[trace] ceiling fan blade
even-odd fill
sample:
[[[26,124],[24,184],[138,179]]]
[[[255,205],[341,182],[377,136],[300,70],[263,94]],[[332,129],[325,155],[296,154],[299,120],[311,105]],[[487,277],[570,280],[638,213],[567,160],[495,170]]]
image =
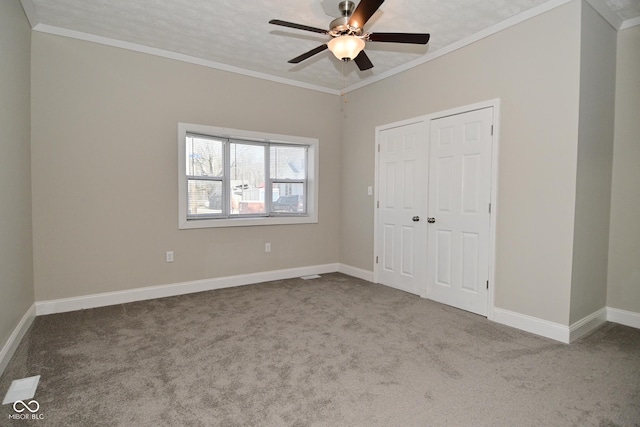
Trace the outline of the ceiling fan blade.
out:
[[[354,59],[354,61],[357,65],[360,70],[363,71],[373,68],[373,65],[368,56],[363,49]]]
[[[366,23],[382,4],[385,0],[361,0],[351,16],[349,20],[348,25],[352,27],[363,28]]]
[[[324,34],[328,34],[328,31],[323,29],[318,28],[304,25],[275,19],[273,19],[268,22],[271,24],[297,29],[308,31]]]
[[[299,56],[288,61],[288,63],[291,63],[296,64],[302,62],[302,61],[311,57],[327,49],[328,48],[327,44],[323,44]]]
[[[430,34],[426,33],[372,33],[367,36],[367,41],[380,42],[404,43],[415,44],[427,44],[430,38]]]

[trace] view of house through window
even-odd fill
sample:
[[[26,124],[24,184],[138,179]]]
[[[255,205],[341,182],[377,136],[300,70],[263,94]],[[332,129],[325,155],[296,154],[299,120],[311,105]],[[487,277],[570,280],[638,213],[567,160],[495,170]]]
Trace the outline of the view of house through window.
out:
[[[271,212],[286,213],[306,213],[306,178],[307,146],[279,145],[272,145],[270,148],[270,168],[271,200],[273,201],[271,207]]]
[[[185,150],[187,189],[187,219],[207,219],[252,216],[298,216],[307,214],[307,178],[308,146],[299,144],[272,143],[236,140],[198,134],[186,133]]]

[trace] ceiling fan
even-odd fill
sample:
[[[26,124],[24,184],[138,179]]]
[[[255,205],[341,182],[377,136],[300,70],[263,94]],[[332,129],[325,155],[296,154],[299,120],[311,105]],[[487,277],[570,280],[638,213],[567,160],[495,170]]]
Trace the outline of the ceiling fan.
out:
[[[431,35],[427,33],[372,33],[364,32],[363,28],[366,23],[382,4],[385,0],[361,0],[356,9],[354,1],[346,0],[339,3],[339,9],[342,16],[335,19],[330,23],[330,30],[323,29],[275,19],[268,22],[271,24],[323,34],[331,36],[331,40],[287,62],[296,64],[328,49],[339,59],[345,61],[354,60],[360,70],[367,70],[373,67],[372,62],[363,50],[367,41],[376,42],[404,43],[413,44],[427,44]]]

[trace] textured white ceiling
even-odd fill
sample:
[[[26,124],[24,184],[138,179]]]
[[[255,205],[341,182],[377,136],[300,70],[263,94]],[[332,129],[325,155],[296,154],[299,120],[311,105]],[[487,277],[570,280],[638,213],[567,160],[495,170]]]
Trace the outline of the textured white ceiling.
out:
[[[328,36],[268,24],[269,19],[279,19],[327,29],[330,21],[339,14],[337,7],[339,0],[42,0],[21,0],[35,29],[69,35],[81,33],[105,39],[158,49],[277,78],[335,91],[380,76],[462,40],[466,39],[520,15],[559,1],[537,0],[387,0],[364,28],[370,32],[430,32],[431,40],[427,46],[367,42],[366,51],[375,66],[371,70],[359,71],[353,62],[344,65],[345,80],[342,76],[343,66],[328,50],[296,65],[288,64],[288,60],[328,41]],[[640,17],[640,0],[604,0],[609,8],[623,20]]]
[[[622,21],[638,18],[640,15],[640,1],[636,0],[606,0],[607,6],[613,10]]]

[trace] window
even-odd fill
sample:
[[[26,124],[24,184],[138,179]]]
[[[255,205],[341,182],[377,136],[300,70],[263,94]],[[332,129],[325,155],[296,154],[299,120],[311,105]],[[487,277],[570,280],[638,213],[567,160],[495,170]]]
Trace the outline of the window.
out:
[[[232,226],[311,223],[317,222],[317,185],[318,139],[266,134],[198,125],[180,123],[178,127],[179,157],[179,228],[227,227]]]

